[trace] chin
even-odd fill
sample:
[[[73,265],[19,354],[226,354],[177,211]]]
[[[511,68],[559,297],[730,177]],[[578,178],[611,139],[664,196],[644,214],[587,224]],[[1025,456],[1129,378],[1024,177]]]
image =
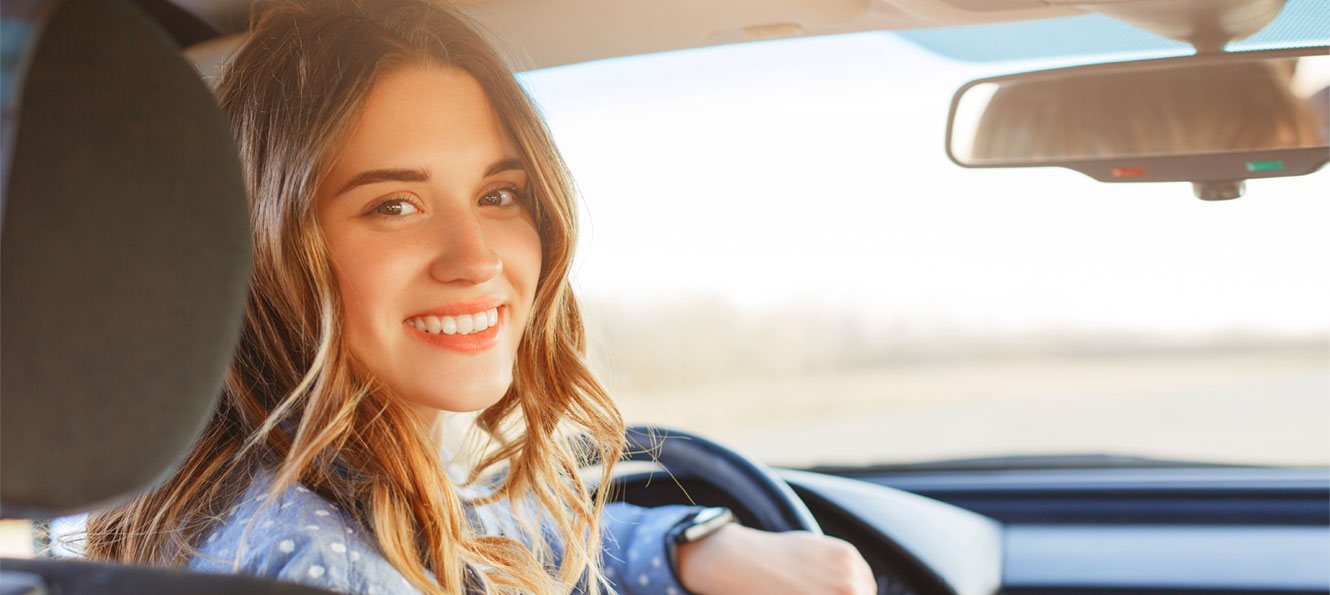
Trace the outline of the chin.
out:
[[[413,390],[406,390],[397,392],[403,399],[413,404],[447,412],[462,413],[479,411],[494,405],[506,394],[511,383],[511,378],[503,382],[487,383],[461,387],[453,386],[454,389],[442,394],[433,390],[420,390],[420,386]]]
[[[479,399],[459,404],[451,404],[441,410],[454,413],[467,413],[481,411],[495,404],[504,396],[501,394],[491,399]]]

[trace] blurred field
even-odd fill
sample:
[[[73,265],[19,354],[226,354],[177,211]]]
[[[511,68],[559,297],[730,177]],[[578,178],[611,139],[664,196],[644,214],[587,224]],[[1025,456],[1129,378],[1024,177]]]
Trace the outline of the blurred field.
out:
[[[2,520],[0,524],[0,556],[25,558],[33,555],[32,522],[25,520]]]
[[[1021,454],[1114,454],[1218,462],[1330,466],[1330,357],[1323,348],[1242,353],[996,358],[927,363],[901,363],[806,375],[769,374],[767,378],[703,384],[690,387],[631,388],[614,391],[627,420],[693,430],[724,442],[770,463],[797,466],[825,463],[859,464]]]

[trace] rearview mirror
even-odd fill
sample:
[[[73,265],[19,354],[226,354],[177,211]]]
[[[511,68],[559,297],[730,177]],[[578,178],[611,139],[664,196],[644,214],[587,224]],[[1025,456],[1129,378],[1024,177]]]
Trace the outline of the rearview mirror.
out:
[[[1330,97],[1330,51],[1323,47],[1203,55],[1066,68],[980,79],[964,85],[953,98],[947,131],[947,151],[952,160],[965,167],[1013,167],[1058,166],[1072,168],[1104,182],[1196,181],[1198,195],[1213,200],[1240,196],[1242,179],[1301,175],[1313,172],[1330,160]]]

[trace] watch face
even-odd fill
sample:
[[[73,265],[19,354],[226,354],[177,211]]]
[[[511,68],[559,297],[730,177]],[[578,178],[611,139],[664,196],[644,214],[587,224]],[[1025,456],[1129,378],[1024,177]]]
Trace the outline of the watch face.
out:
[[[694,525],[699,525],[707,522],[728,512],[728,509],[720,507],[710,507],[700,511],[693,517]]]
[[[686,527],[676,537],[676,543],[690,543],[705,538],[730,522],[734,520],[733,514],[728,508],[720,507],[713,507],[701,510],[692,517],[690,526]]]

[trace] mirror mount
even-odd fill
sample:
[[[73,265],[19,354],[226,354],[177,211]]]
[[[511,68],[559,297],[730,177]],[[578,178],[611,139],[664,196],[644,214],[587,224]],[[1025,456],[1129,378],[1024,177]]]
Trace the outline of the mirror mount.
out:
[[[1242,196],[1245,191],[1245,180],[1240,180],[1227,181],[1193,182],[1193,189],[1197,198],[1208,201],[1219,201],[1236,199]]]
[[[1228,43],[1246,38],[1258,32],[1275,19],[1285,4],[1285,0],[1157,0],[1150,2],[1125,2],[1090,5],[1087,9],[1107,15],[1164,37],[1187,43],[1196,48],[1198,54],[1223,52]]]

